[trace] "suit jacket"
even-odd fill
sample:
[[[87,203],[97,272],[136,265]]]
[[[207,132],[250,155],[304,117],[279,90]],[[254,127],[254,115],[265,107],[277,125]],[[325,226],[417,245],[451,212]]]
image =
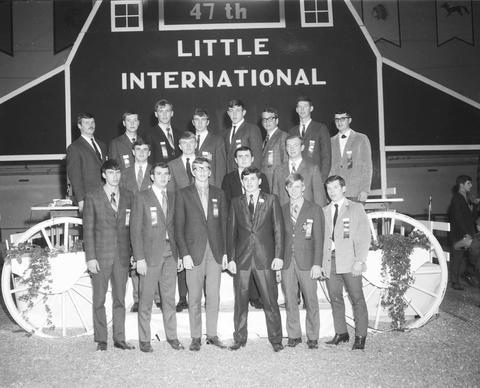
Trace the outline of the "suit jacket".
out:
[[[272,181],[273,177],[274,169],[288,160],[288,156],[286,152],[285,141],[288,136],[288,134],[278,128],[272,136],[268,141],[263,150],[262,155],[262,163],[261,170],[267,177],[269,186],[272,187]]]
[[[261,167],[262,153],[262,138],[260,130],[256,125],[244,121],[236,131],[231,143],[230,141],[231,127],[225,131],[225,147],[227,155],[227,173],[237,170],[237,166],[234,159],[235,150],[241,146],[248,146],[252,151],[254,157],[253,166],[259,168]]]
[[[161,205],[151,187],[146,190],[138,192],[135,196],[131,219],[131,237],[134,257],[136,261],[145,259],[148,266],[158,266],[162,260],[164,251],[167,245],[166,238],[166,231],[168,234],[173,257],[176,261],[178,257],[175,240],[174,223],[175,194],[167,190],[167,215],[164,214]]]
[[[195,183],[178,191],[176,196],[175,213],[175,234],[180,257],[190,255],[195,265],[199,265],[203,260],[208,241],[214,257],[217,263],[221,264],[223,256],[226,252],[226,233],[227,211],[225,197],[223,191],[215,186],[209,184],[209,195],[207,217],[205,217],[205,213]]]
[[[302,153],[303,158],[318,166],[321,173],[321,176],[323,181],[327,179],[329,175],[328,175],[331,168],[331,161],[332,155],[330,134],[328,129],[325,124],[317,122],[312,120],[306,129],[306,133],[303,139],[304,141],[304,149]],[[300,136],[300,124],[290,129],[289,133]]]
[[[369,140],[367,136],[361,133],[352,130],[345,146],[343,157],[340,153],[339,133],[332,138],[332,162],[330,175],[338,175],[343,177],[346,182],[346,196],[356,198],[360,192],[369,192],[372,178],[372,163],[371,148]]]
[[[95,139],[100,148],[102,155],[102,160],[99,160],[92,146],[81,136],[71,144],[67,149],[66,161],[67,167],[67,174],[72,186],[74,196],[77,203],[84,200],[87,193],[95,190],[103,186],[103,181],[101,175],[101,167],[107,156],[107,150],[105,145],[101,140]]]
[[[467,201],[463,195],[457,192],[452,197],[449,209],[449,220],[451,224],[451,230],[449,236],[452,243],[454,243],[462,239],[467,234],[473,237],[476,232],[476,228],[475,224],[477,217],[476,208],[474,204],[470,210]]]
[[[83,216],[83,228],[85,253],[87,261],[95,258],[101,266],[111,264],[117,260],[124,267],[128,267],[130,263],[131,250],[129,222],[133,203],[133,193],[123,188],[118,189],[120,195],[117,214],[113,209],[103,187],[100,188],[87,194],[84,207]]]
[[[345,199],[343,206],[339,210],[336,225],[334,230],[336,265],[336,273],[351,273],[354,261],[366,262],[370,246],[371,240],[370,222],[362,204]],[[331,264],[331,259],[333,216],[331,206],[327,205],[323,209],[325,220],[325,228],[323,258],[323,267],[327,273],[327,277],[330,276]]]
[[[210,183],[218,187],[221,187],[221,184],[226,172],[226,157],[225,144],[223,139],[219,136],[213,134],[209,132],[206,137],[204,141],[198,151],[197,156],[201,156],[205,157],[210,160],[211,166],[211,175],[209,179]]]
[[[313,265],[321,265],[322,261],[323,251],[325,221],[322,208],[309,201],[305,200],[297,216],[297,221],[294,225],[290,213],[290,203],[284,205],[282,209],[285,227],[285,255],[283,269],[289,268],[293,254],[296,262],[300,270],[310,270]]]
[[[229,207],[232,198],[239,196],[243,194],[243,189],[238,170],[235,170],[225,175],[221,187],[225,194],[227,202],[227,206]],[[267,180],[266,176],[262,172],[261,179],[260,190],[265,193],[270,193],[270,187]]]
[[[135,171],[135,167],[134,164],[129,167],[123,170],[121,176],[120,182],[120,186],[125,188],[131,191],[135,194],[139,191],[144,190],[151,187],[152,183],[150,175],[151,166],[147,163],[144,173],[143,181],[139,190],[137,183],[137,179]]]
[[[174,148],[171,147],[169,142],[166,136],[161,128],[157,124],[156,126],[147,129],[141,133],[142,139],[151,146],[151,154],[149,158],[149,162],[153,165],[154,163],[161,162],[168,162],[179,156],[181,152],[178,146],[178,141],[182,133],[171,127],[174,144]],[[163,150],[167,150],[165,155]]]
[[[229,216],[227,224],[227,249],[229,261],[234,260],[237,266],[237,270],[246,270],[250,268],[253,259],[257,269],[262,270],[270,269],[274,258],[284,259],[284,227],[282,211],[277,197],[273,195],[260,192],[255,211],[253,221],[251,220],[246,195],[233,198],[230,207]]]
[[[120,165],[122,171],[127,168],[133,165],[135,160],[132,151],[132,147],[133,145],[128,136],[124,132],[124,134],[112,139],[109,145],[108,150],[108,155],[109,159],[113,159],[117,160]],[[142,138],[137,135],[137,140]]]
[[[180,189],[188,186],[192,184],[189,179],[185,165],[183,163],[181,156],[173,160],[168,163],[170,169],[171,179],[169,183],[169,190],[176,191]],[[190,161],[192,166],[193,160]]]
[[[318,167],[303,159],[296,172],[303,176],[305,185],[304,198],[309,201],[315,202],[318,206],[323,206],[327,203],[325,191],[322,179]],[[285,187],[285,180],[290,174],[288,161],[275,169],[274,172],[272,187],[272,193],[278,195],[281,205],[283,205],[289,202],[289,197]]]

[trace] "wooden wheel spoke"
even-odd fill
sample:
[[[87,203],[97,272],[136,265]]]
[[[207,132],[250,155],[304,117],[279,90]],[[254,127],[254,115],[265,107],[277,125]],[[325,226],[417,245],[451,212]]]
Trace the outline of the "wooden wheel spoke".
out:
[[[92,300],[91,299],[91,298],[86,297],[86,296],[74,288],[72,288],[71,291],[75,292],[77,294],[86,301],[91,304],[93,304]]]
[[[372,289],[365,297],[365,298],[366,303],[374,293],[376,290],[375,286],[374,288],[373,286]]]
[[[73,297],[72,293],[69,291],[67,291],[69,297],[77,313],[85,331],[88,331],[88,327],[87,326],[86,321],[82,313]]]
[[[378,240],[378,235],[376,230],[373,224],[373,222],[372,218],[368,218],[370,231],[371,231],[372,237],[375,242]]]
[[[377,299],[377,303],[376,308],[374,325],[374,329],[378,329],[380,318],[380,313],[382,308],[381,303],[381,294],[379,294],[379,296]]]
[[[10,294],[14,294],[19,292],[23,292],[28,290],[28,287],[26,286],[22,287],[18,287],[10,290]]]
[[[423,317],[424,315],[411,299],[409,300],[407,300],[404,296],[403,298],[405,301],[420,317]]]
[[[42,235],[44,238],[46,242],[49,249],[53,249],[54,246],[53,245],[51,241],[49,236],[48,236],[45,228],[42,228],[41,231]]]
[[[411,284],[411,288],[419,291],[426,294],[431,296],[435,298],[438,296],[436,293],[432,292],[421,287],[417,286],[413,284],[412,286]]]

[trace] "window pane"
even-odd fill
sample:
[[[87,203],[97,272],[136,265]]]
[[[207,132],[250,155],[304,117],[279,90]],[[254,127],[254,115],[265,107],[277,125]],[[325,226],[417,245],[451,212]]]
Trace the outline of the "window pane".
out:
[[[132,17],[128,17],[128,27],[139,27],[139,20],[138,16],[134,16]]]
[[[135,15],[139,15],[139,8],[138,4],[128,4],[128,15],[130,16]]]
[[[315,9],[315,0],[305,0],[304,3],[305,12],[306,11],[314,11]]]
[[[118,28],[122,28],[126,27],[126,18],[124,17],[117,18],[119,17],[115,18],[115,27]]]
[[[126,14],[126,5],[122,4],[116,4],[115,7],[115,16],[121,16]]]
[[[316,17],[315,13],[306,13],[305,16],[305,22],[308,23],[316,23]]]
[[[317,22],[322,23],[329,23],[328,12],[321,12],[317,14]]]

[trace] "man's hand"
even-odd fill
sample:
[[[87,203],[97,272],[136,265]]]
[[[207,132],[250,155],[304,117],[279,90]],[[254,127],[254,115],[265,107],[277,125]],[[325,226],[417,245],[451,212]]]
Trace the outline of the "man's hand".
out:
[[[311,279],[317,279],[322,276],[321,275],[322,270],[320,266],[318,265],[313,265],[310,273]]]
[[[362,273],[364,268],[364,264],[362,262],[356,261],[355,261],[352,267],[352,276],[355,277],[360,276]]]
[[[147,264],[145,259],[141,259],[143,260],[137,260],[137,273],[142,276],[145,276],[147,272]]]
[[[228,266],[228,261],[227,256],[228,255],[224,254],[222,260],[222,270],[226,270]]]
[[[271,269],[277,271],[282,269],[283,267],[283,260],[278,258],[274,258],[271,265]]]
[[[183,261],[181,258],[178,258],[177,263],[177,272],[180,272],[184,270],[184,266]]]
[[[79,212],[82,213],[83,211],[84,204],[84,200],[78,202]]]
[[[93,274],[97,274],[100,270],[99,264],[97,260],[96,259],[92,259],[87,261],[87,268],[89,272]]]
[[[189,270],[193,268],[194,266],[193,260],[191,256],[189,255],[187,255],[183,257],[183,265],[185,269],[185,270]]]
[[[233,260],[229,262],[227,268],[230,273],[235,274],[236,274],[237,270],[235,260],[234,262]]]
[[[366,201],[368,197],[368,193],[366,192],[360,192],[357,197],[359,202],[366,202]]]

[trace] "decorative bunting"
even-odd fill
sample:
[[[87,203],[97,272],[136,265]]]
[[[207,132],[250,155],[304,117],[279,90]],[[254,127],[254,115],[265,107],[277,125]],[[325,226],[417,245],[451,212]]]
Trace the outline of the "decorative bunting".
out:
[[[474,42],[473,15],[473,1],[471,0],[464,1],[458,0],[451,1],[437,0],[435,2],[436,23],[437,31],[437,47],[456,39],[473,46]]]
[[[53,8],[54,12],[53,18],[54,22],[54,54],[56,54],[63,50],[72,46],[81,30],[92,8],[92,0],[74,0],[70,1],[58,0],[54,0]]]
[[[400,16],[399,7],[399,0],[392,1],[388,0],[381,1],[361,0],[362,19],[375,42],[384,41],[392,44],[401,48]]]
[[[12,5],[12,0],[0,0],[0,51],[5,53],[13,57],[13,42]]]

